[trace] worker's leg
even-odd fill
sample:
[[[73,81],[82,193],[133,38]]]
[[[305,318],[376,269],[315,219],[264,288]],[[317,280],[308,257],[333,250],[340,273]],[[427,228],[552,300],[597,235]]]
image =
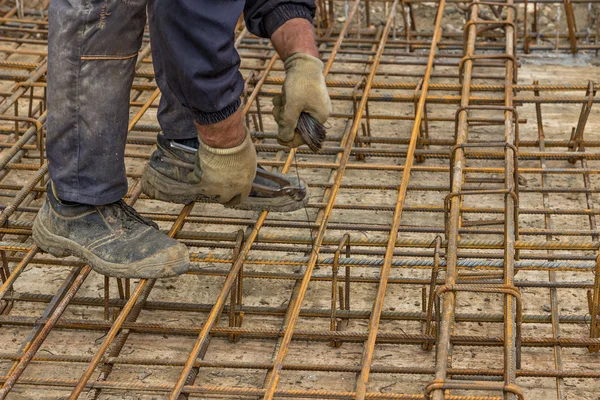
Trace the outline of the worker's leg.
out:
[[[240,203],[249,195],[256,168],[256,152],[243,124],[239,109],[243,80],[238,70],[239,58],[234,47],[233,36],[235,25],[243,9],[244,1],[215,2],[208,0],[155,0],[149,5],[152,10],[153,44],[161,55],[159,68],[163,68],[168,86],[180,103],[192,113],[200,141],[194,171],[189,173],[189,183],[206,196],[224,204],[234,205]],[[190,186],[182,185],[180,189],[189,195]],[[170,193],[179,194],[178,188],[169,188]]]
[[[49,11],[48,118],[47,148],[51,179],[48,185],[46,201],[36,218],[33,229],[34,240],[40,248],[57,256],[76,255],[82,258],[98,272],[112,276],[138,278],[156,278],[184,273],[190,266],[186,246],[160,232],[155,224],[141,216],[121,200],[127,189],[124,160],[124,154],[129,114],[129,99],[136,61],[145,23],[145,0],[52,0]]]
[[[200,125],[209,125],[223,121],[236,112],[240,104],[240,95],[243,89],[244,82],[238,70],[240,60],[234,45],[234,31],[237,21],[243,10],[244,1],[217,2],[209,0],[149,0],[149,10],[154,62],[156,68],[164,73],[165,80],[170,90],[182,105],[191,111],[195,121]],[[222,136],[232,136],[240,132],[223,132]]]
[[[48,122],[47,147],[51,177],[55,185],[56,192],[62,200],[97,205],[107,204],[119,200],[127,191],[127,184],[124,161],[124,153],[129,115],[130,90],[134,74],[135,65],[146,19],[145,0],[124,1],[120,0],[52,0],[49,9]]]
[[[250,172],[240,168],[247,162],[238,152],[237,159],[230,158],[231,167],[215,168],[225,150],[251,145],[242,120],[239,97],[243,88],[243,81],[238,70],[239,58],[234,47],[234,29],[244,2],[215,3],[205,0],[150,0],[148,13],[156,79],[162,93],[158,116],[164,134],[158,136],[158,149],[152,156],[142,180],[145,193],[154,198],[172,202],[185,203],[196,200],[215,200],[237,208],[288,211],[300,208],[308,199],[306,184],[295,177],[272,174],[255,165],[256,175],[248,198],[244,199],[246,195],[236,196],[239,189],[229,190],[226,183],[237,182],[247,194],[248,184],[253,182]],[[225,196],[213,187],[226,191]]]

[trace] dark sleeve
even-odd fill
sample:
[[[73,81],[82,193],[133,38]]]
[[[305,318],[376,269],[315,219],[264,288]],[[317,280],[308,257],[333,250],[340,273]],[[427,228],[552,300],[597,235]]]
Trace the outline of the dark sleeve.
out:
[[[244,17],[248,31],[260,37],[269,38],[282,25],[288,20],[296,18],[303,18],[312,22],[314,17],[316,8],[314,0],[247,0],[244,11]]]

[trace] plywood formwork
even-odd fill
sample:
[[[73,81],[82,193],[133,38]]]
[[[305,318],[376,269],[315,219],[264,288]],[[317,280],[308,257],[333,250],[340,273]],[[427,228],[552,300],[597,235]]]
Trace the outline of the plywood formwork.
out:
[[[264,168],[296,174],[311,186],[311,199],[306,209],[289,214],[229,210],[213,204],[171,205],[149,199],[140,191],[141,172],[155,145],[157,104],[160,94],[155,83],[147,34],[140,51],[131,97],[131,118],[126,154],[130,190],[125,200],[191,249],[193,270],[180,278],[161,280],[125,280],[102,277],[75,258],[57,259],[38,250],[31,240],[32,221],[43,200],[48,175],[44,147],[47,3],[0,2],[0,236],[0,399],[157,399],[214,398],[425,399],[596,399],[600,394],[600,290],[599,233],[597,226],[600,162],[597,102],[598,1],[473,2],[357,1],[317,1],[317,38],[334,107],[326,145],[318,155],[303,148],[291,152],[276,143],[270,103],[283,81],[283,65],[267,41],[251,36],[241,24],[235,35],[245,81],[243,110]]]

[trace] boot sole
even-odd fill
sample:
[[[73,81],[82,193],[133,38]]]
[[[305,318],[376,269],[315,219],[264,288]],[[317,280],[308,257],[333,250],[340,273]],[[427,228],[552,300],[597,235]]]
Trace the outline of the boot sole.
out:
[[[54,234],[48,230],[40,220],[39,215],[34,222],[32,231],[33,235],[33,239],[38,247],[56,257],[60,258],[72,255],[76,256],[84,260],[95,271],[103,275],[120,278],[134,278],[151,279],[173,277],[184,273],[189,270],[190,266],[189,257],[186,250],[185,256],[178,259],[170,260],[161,260],[160,256],[153,260],[145,259],[126,264],[121,264],[113,263],[103,260],[91,252],[75,242],[69,239]]]
[[[204,195],[200,194],[189,194],[189,185],[167,177],[152,168],[148,165],[145,169],[142,175],[142,192],[153,199],[179,204],[187,204],[197,201],[212,203],[218,203]],[[288,197],[260,198],[249,197],[243,202],[235,206],[223,205],[226,207],[241,210],[280,212],[289,212],[298,210],[306,206],[310,198],[308,188],[307,188],[305,197],[300,200],[294,200]]]

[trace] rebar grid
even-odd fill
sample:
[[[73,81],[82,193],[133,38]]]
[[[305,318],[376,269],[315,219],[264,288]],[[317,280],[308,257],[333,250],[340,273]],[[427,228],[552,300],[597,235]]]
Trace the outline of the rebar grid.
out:
[[[245,81],[244,112],[264,167],[300,175],[312,188],[308,208],[291,214],[240,212],[201,202],[183,207],[150,200],[141,193],[140,175],[154,145],[158,91],[152,70],[148,37],[144,37],[131,97],[131,119],[126,155],[130,190],[125,199],[192,250],[193,269],[184,276],[163,281],[102,278],[76,258],[56,259],[38,250],[31,240],[32,221],[43,200],[47,175],[44,146],[47,1],[33,5],[0,1],[0,53],[0,198],[0,280],[0,398],[153,398],[490,399],[595,398],[600,392],[600,277],[599,236],[596,226],[600,139],[592,135],[597,122],[595,72],[572,79],[549,75],[540,82],[518,76],[520,63],[544,63],[548,53],[569,63],[592,57],[600,47],[596,16],[600,1],[521,1],[460,3],[450,0],[427,3],[417,0],[317,2],[318,42],[334,107],[326,145],[318,155],[301,148],[292,152],[276,144],[270,101],[283,81],[283,66],[266,40],[255,38],[240,25],[235,35]],[[548,6],[556,10],[556,33],[545,31],[539,22]],[[567,53],[583,53],[574,60]],[[465,29],[454,30],[448,21]]]

